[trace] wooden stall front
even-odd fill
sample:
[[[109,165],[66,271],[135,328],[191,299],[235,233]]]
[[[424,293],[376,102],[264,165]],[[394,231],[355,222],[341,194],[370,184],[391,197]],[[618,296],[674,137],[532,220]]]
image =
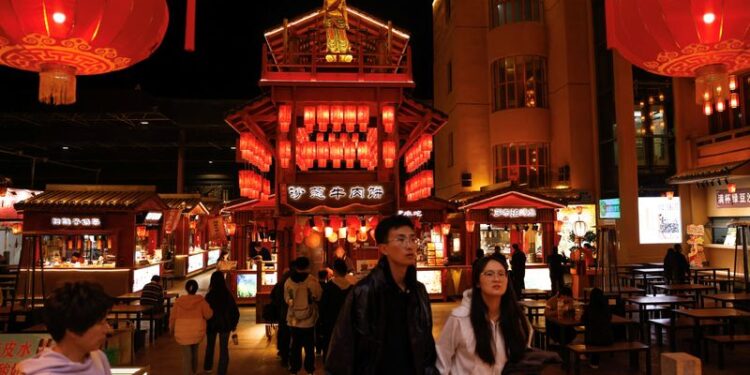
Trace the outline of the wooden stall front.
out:
[[[153,186],[53,185],[48,185],[45,192],[16,205],[17,209],[24,214],[23,247],[16,296],[39,296],[48,294],[51,290],[68,281],[85,280],[100,283],[106,292],[114,296],[139,290],[149,281],[152,275],[161,273],[162,262],[159,258],[145,256],[136,261],[136,253],[142,253],[136,231],[138,225],[152,225],[158,229],[162,213],[168,208],[157,195]]]

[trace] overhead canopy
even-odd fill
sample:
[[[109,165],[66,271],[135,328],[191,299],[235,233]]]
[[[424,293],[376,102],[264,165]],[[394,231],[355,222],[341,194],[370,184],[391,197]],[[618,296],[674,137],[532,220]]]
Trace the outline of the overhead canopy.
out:
[[[181,209],[183,213],[186,213],[190,215],[207,215],[209,211],[206,206],[202,203],[200,194],[159,194],[159,196],[170,209]]]
[[[234,201],[230,202],[223,208],[221,210],[222,213],[230,213],[248,211],[275,210],[276,206],[275,195],[270,195],[268,199],[261,200],[255,199],[241,198]]]
[[[667,179],[668,184],[684,184],[708,182],[720,179],[735,177],[746,177],[750,176],[750,160],[733,162],[691,169],[677,174]]]
[[[539,209],[550,208],[565,208],[563,204],[545,196],[515,187],[511,187],[503,189],[470,193],[465,193],[459,196],[454,197],[451,201],[455,202],[461,210],[480,209],[484,209],[496,207],[527,207]]]
[[[14,205],[25,200],[41,193],[41,191],[37,191],[21,189],[8,188],[3,195],[0,196],[0,221],[18,221],[22,220],[22,215],[15,210]]]
[[[157,210],[164,210],[168,208],[159,197],[154,186],[99,185],[47,185],[45,192],[19,203],[15,205],[16,210],[23,211],[35,210],[60,211],[89,211],[93,210],[102,211],[134,211],[150,209]]]

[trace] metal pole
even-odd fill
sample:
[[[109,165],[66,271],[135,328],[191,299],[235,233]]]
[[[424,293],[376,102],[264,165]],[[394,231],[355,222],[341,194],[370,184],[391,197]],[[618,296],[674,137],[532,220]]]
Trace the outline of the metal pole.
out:
[[[738,229],[741,230],[742,236],[743,255],[744,275],[743,274],[745,292],[747,293],[749,291],[750,283],[748,271],[748,256],[747,239],[747,235],[746,231],[748,228],[747,224],[742,226],[738,226]]]

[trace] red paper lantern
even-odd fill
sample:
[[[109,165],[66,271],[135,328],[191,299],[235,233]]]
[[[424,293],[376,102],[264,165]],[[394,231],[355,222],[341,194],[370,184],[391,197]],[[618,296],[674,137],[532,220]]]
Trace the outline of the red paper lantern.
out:
[[[282,168],[288,168],[291,157],[291,142],[287,140],[279,140],[278,142],[280,163]]]
[[[344,121],[346,125],[346,132],[354,132],[356,127],[357,119],[357,106],[347,105],[344,109]]]
[[[340,105],[332,105],[330,108],[330,121],[332,125],[333,132],[341,132],[341,126],[344,121],[344,107]]]
[[[396,147],[394,141],[383,141],[383,158],[386,168],[391,168],[394,166],[394,162],[396,155]]]
[[[329,144],[324,139],[324,134],[318,132],[316,142],[316,151],[317,155],[316,155],[318,162],[318,167],[323,168],[327,166],[327,161],[329,157]]]
[[[720,103],[721,110],[730,92],[729,74],[750,68],[750,35],[747,31],[747,26],[750,22],[750,12],[745,11],[748,2],[741,0],[606,0],[606,9],[608,46],[617,50],[630,62],[653,73],[674,77],[696,77],[696,103],[704,105],[704,113],[711,115],[711,103]]]
[[[314,131],[314,127],[316,119],[316,108],[313,106],[305,106],[303,110],[303,121],[305,129],[308,133],[312,133]]]
[[[234,235],[236,231],[236,223],[226,222],[225,225],[226,234],[229,236],[234,236]]]
[[[383,106],[382,111],[382,122],[386,133],[392,134],[395,121],[395,110],[394,106],[386,105],[388,106]]]
[[[467,232],[471,233],[474,232],[476,222],[472,220],[467,220],[465,223]]]
[[[23,224],[21,223],[13,223],[11,226],[11,233],[15,235],[21,234],[23,231]]]
[[[449,223],[444,223],[442,224],[441,225],[441,231],[442,235],[446,236],[450,234],[451,226],[451,224]]]
[[[136,226],[136,233],[137,237],[142,238],[147,236],[147,230],[146,226]],[[191,229],[195,229],[192,227],[191,225]],[[193,223],[192,221],[191,224]]]
[[[327,132],[328,128],[328,124],[330,119],[330,107],[326,105],[317,105],[317,119],[318,127],[320,132]],[[312,130],[308,130],[308,132],[312,132]]]
[[[736,184],[734,183],[728,183],[727,185],[727,189],[728,193],[735,193],[736,191]]]
[[[292,116],[292,109],[291,105],[285,104],[279,106],[278,117],[279,130],[283,133],[288,133],[291,122]]]
[[[71,104],[75,102],[75,75],[91,75],[107,73],[127,68],[145,59],[158,48],[166,31],[169,16],[166,2],[162,0],[144,1],[136,0],[83,1],[50,0],[46,1],[30,0],[8,0],[0,2],[0,64],[23,70],[40,72],[39,101],[49,104]]]
[[[357,122],[359,125],[360,132],[366,132],[369,124],[369,105],[361,105],[357,107]]]

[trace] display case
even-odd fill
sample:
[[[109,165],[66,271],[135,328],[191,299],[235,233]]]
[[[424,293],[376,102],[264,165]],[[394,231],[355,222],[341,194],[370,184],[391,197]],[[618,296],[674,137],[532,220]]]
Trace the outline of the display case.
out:
[[[219,258],[221,255],[221,249],[211,249],[206,252],[207,255],[206,260],[206,267],[210,267],[215,266],[218,262]]]
[[[187,274],[189,274],[201,271],[205,268],[204,257],[205,256],[203,251],[198,252],[188,255],[187,268]]]
[[[432,297],[438,297],[442,298],[443,294],[442,275],[442,270],[438,269],[417,269],[417,280],[425,285],[428,294]]]
[[[259,291],[258,276],[258,271],[242,270],[233,270],[228,275],[228,281],[230,289],[235,296],[238,304],[254,304],[256,301],[256,297]]]
[[[160,262],[156,264],[153,264],[134,269],[133,272],[133,277],[132,292],[137,292],[142,290],[144,286],[150,282],[153,276],[160,275],[161,266]]]

